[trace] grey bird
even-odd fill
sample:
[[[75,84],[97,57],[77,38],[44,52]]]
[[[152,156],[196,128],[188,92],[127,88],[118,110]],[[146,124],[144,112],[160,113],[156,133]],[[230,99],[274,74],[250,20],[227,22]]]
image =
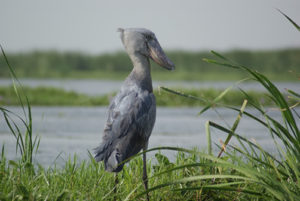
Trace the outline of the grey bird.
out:
[[[141,150],[147,150],[148,142],[150,136],[156,119],[156,103],[153,91],[149,57],[161,66],[169,70],[173,70],[176,66],[167,57],[161,47],[154,33],[148,29],[140,28],[131,28],[123,29],[119,28],[120,36],[123,44],[133,64],[133,69],[122,85],[121,89],[111,102],[108,111],[108,116],[104,131],[102,142],[95,150],[95,161],[104,161],[106,171],[113,172],[117,172],[121,171],[124,165],[124,161],[136,154]],[[143,179],[146,191],[147,189],[146,155],[144,152],[143,157]],[[146,199],[149,199],[148,194]]]

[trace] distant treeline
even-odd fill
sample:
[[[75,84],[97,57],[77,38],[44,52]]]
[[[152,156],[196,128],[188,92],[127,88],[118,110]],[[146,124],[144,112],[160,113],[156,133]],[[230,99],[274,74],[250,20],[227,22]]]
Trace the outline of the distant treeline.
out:
[[[64,77],[81,77],[81,75],[86,78],[97,78],[97,75],[104,77],[108,75],[121,75],[126,74],[131,70],[132,65],[130,60],[125,52],[118,52],[109,54],[91,55],[76,52],[37,51],[25,53],[7,53],[8,60],[16,72],[19,77],[51,78]],[[221,53],[225,56],[243,65],[254,68],[262,73],[274,75],[275,74],[280,76],[289,74],[289,71],[300,72],[300,49],[283,49],[285,50],[255,51],[238,50]],[[175,77],[178,79],[189,79],[186,75],[198,73],[199,75],[204,73],[217,74],[229,74],[227,68],[217,66],[204,62],[202,58],[212,58],[212,54],[208,52],[170,51],[166,53],[176,66]],[[0,55],[0,77],[9,77],[9,70],[6,65],[3,55]],[[157,74],[166,74],[165,70],[153,64],[153,71]],[[180,74],[186,76],[179,76]],[[194,79],[192,75],[191,79]]]

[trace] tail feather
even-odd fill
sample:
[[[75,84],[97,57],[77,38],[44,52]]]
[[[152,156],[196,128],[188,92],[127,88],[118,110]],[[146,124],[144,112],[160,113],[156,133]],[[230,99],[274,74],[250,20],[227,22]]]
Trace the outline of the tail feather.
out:
[[[103,141],[101,145],[95,149],[95,155],[94,157],[97,162],[103,161],[104,162],[105,170],[111,172],[120,172],[122,169],[124,165],[124,161],[136,154],[145,146],[145,141],[144,137],[136,133],[135,129],[131,132],[127,133],[127,135],[117,139],[113,141],[115,142],[109,141]]]
[[[120,172],[122,169],[124,165],[120,160],[119,155],[119,154],[116,149],[111,152],[109,152],[109,148],[108,150],[105,145],[101,144],[100,146],[94,149],[94,153],[95,155],[94,157],[97,162],[104,161],[104,166],[106,171],[111,172]]]
[[[95,155],[94,157],[97,162],[103,161],[105,156],[105,150],[103,146],[104,145],[102,145],[98,146],[98,147],[94,149],[94,153]]]
[[[123,163],[121,158],[120,160],[120,156],[117,150],[114,150],[107,159],[104,160],[104,162],[105,170],[109,172],[119,172],[123,169],[124,163],[124,161]]]

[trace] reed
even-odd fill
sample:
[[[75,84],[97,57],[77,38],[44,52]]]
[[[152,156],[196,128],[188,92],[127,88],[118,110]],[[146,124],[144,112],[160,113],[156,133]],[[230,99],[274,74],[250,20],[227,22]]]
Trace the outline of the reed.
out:
[[[295,105],[289,105],[283,95],[269,79],[262,74],[249,68],[236,63],[216,52],[211,52],[219,60],[205,59],[206,62],[249,73],[249,78],[261,84],[268,92],[268,96],[277,107],[277,110],[281,112],[282,120],[276,120],[270,116],[258,100],[248,95],[247,92],[242,91],[247,98],[241,109],[230,106],[222,105],[231,110],[238,112],[237,118],[231,128],[227,128],[213,121],[209,121],[206,126],[207,136],[210,136],[210,128],[219,130],[227,136],[225,143],[219,146],[220,152],[217,156],[213,156],[209,148],[208,153],[187,151],[197,155],[204,160],[209,161],[205,165],[213,169],[213,175],[207,172],[203,174],[195,174],[178,179],[171,179],[168,182],[152,187],[149,192],[158,190],[167,186],[172,186],[172,190],[183,192],[189,191],[200,192],[207,192],[205,194],[229,192],[233,193],[235,199],[268,200],[299,200],[300,196],[300,133],[297,122],[299,122],[300,116],[294,109]],[[274,153],[269,153],[257,143],[243,137],[234,131],[242,118],[242,114],[247,116],[268,129],[270,137],[278,152]],[[230,88],[225,90],[198,113],[201,114],[218,104],[218,101],[230,91]],[[202,168],[205,164],[195,163],[167,169],[163,174],[168,174],[172,171],[180,171],[190,167],[197,168]],[[258,111],[264,117],[261,119],[247,111],[246,104],[247,102]],[[187,98],[198,99],[197,97],[181,94],[175,91],[165,88],[161,89]],[[300,101],[299,94],[293,91],[288,90],[291,98],[296,100],[298,105]],[[230,145],[229,142],[232,137],[236,138],[238,145]],[[220,157],[223,152],[225,157]],[[139,196],[145,193],[141,193]]]
[[[10,65],[3,49],[1,45],[0,47],[4,58],[10,71],[12,82],[13,80],[13,88],[16,96],[23,112],[23,117],[10,111],[4,107],[0,106],[0,110],[3,115],[7,125],[14,136],[16,140],[16,153],[18,150],[21,154],[22,159],[21,161],[21,165],[25,165],[32,168],[32,158],[33,152],[38,150],[39,143],[40,141],[38,137],[33,138],[32,128],[32,124],[31,107],[29,103],[28,98],[24,92],[23,88],[16,75],[13,69]],[[20,120],[21,125],[16,124],[13,120],[13,116]]]

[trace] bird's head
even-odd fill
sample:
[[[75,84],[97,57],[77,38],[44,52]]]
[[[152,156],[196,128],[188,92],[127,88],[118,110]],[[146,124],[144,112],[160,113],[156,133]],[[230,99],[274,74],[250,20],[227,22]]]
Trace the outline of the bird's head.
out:
[[[147,57],[152,59],[155,62],[161,66],[169,70],[174,70],[175,66],[172,61],[168,58],[162,49],[154,33],[151,31],[147,29],[141,28],[129,28],[125,29],[119,28],[118,30],[121,34],[121,39],[125,48],[128,53],[128,54],[133,55],[140,54]]]

